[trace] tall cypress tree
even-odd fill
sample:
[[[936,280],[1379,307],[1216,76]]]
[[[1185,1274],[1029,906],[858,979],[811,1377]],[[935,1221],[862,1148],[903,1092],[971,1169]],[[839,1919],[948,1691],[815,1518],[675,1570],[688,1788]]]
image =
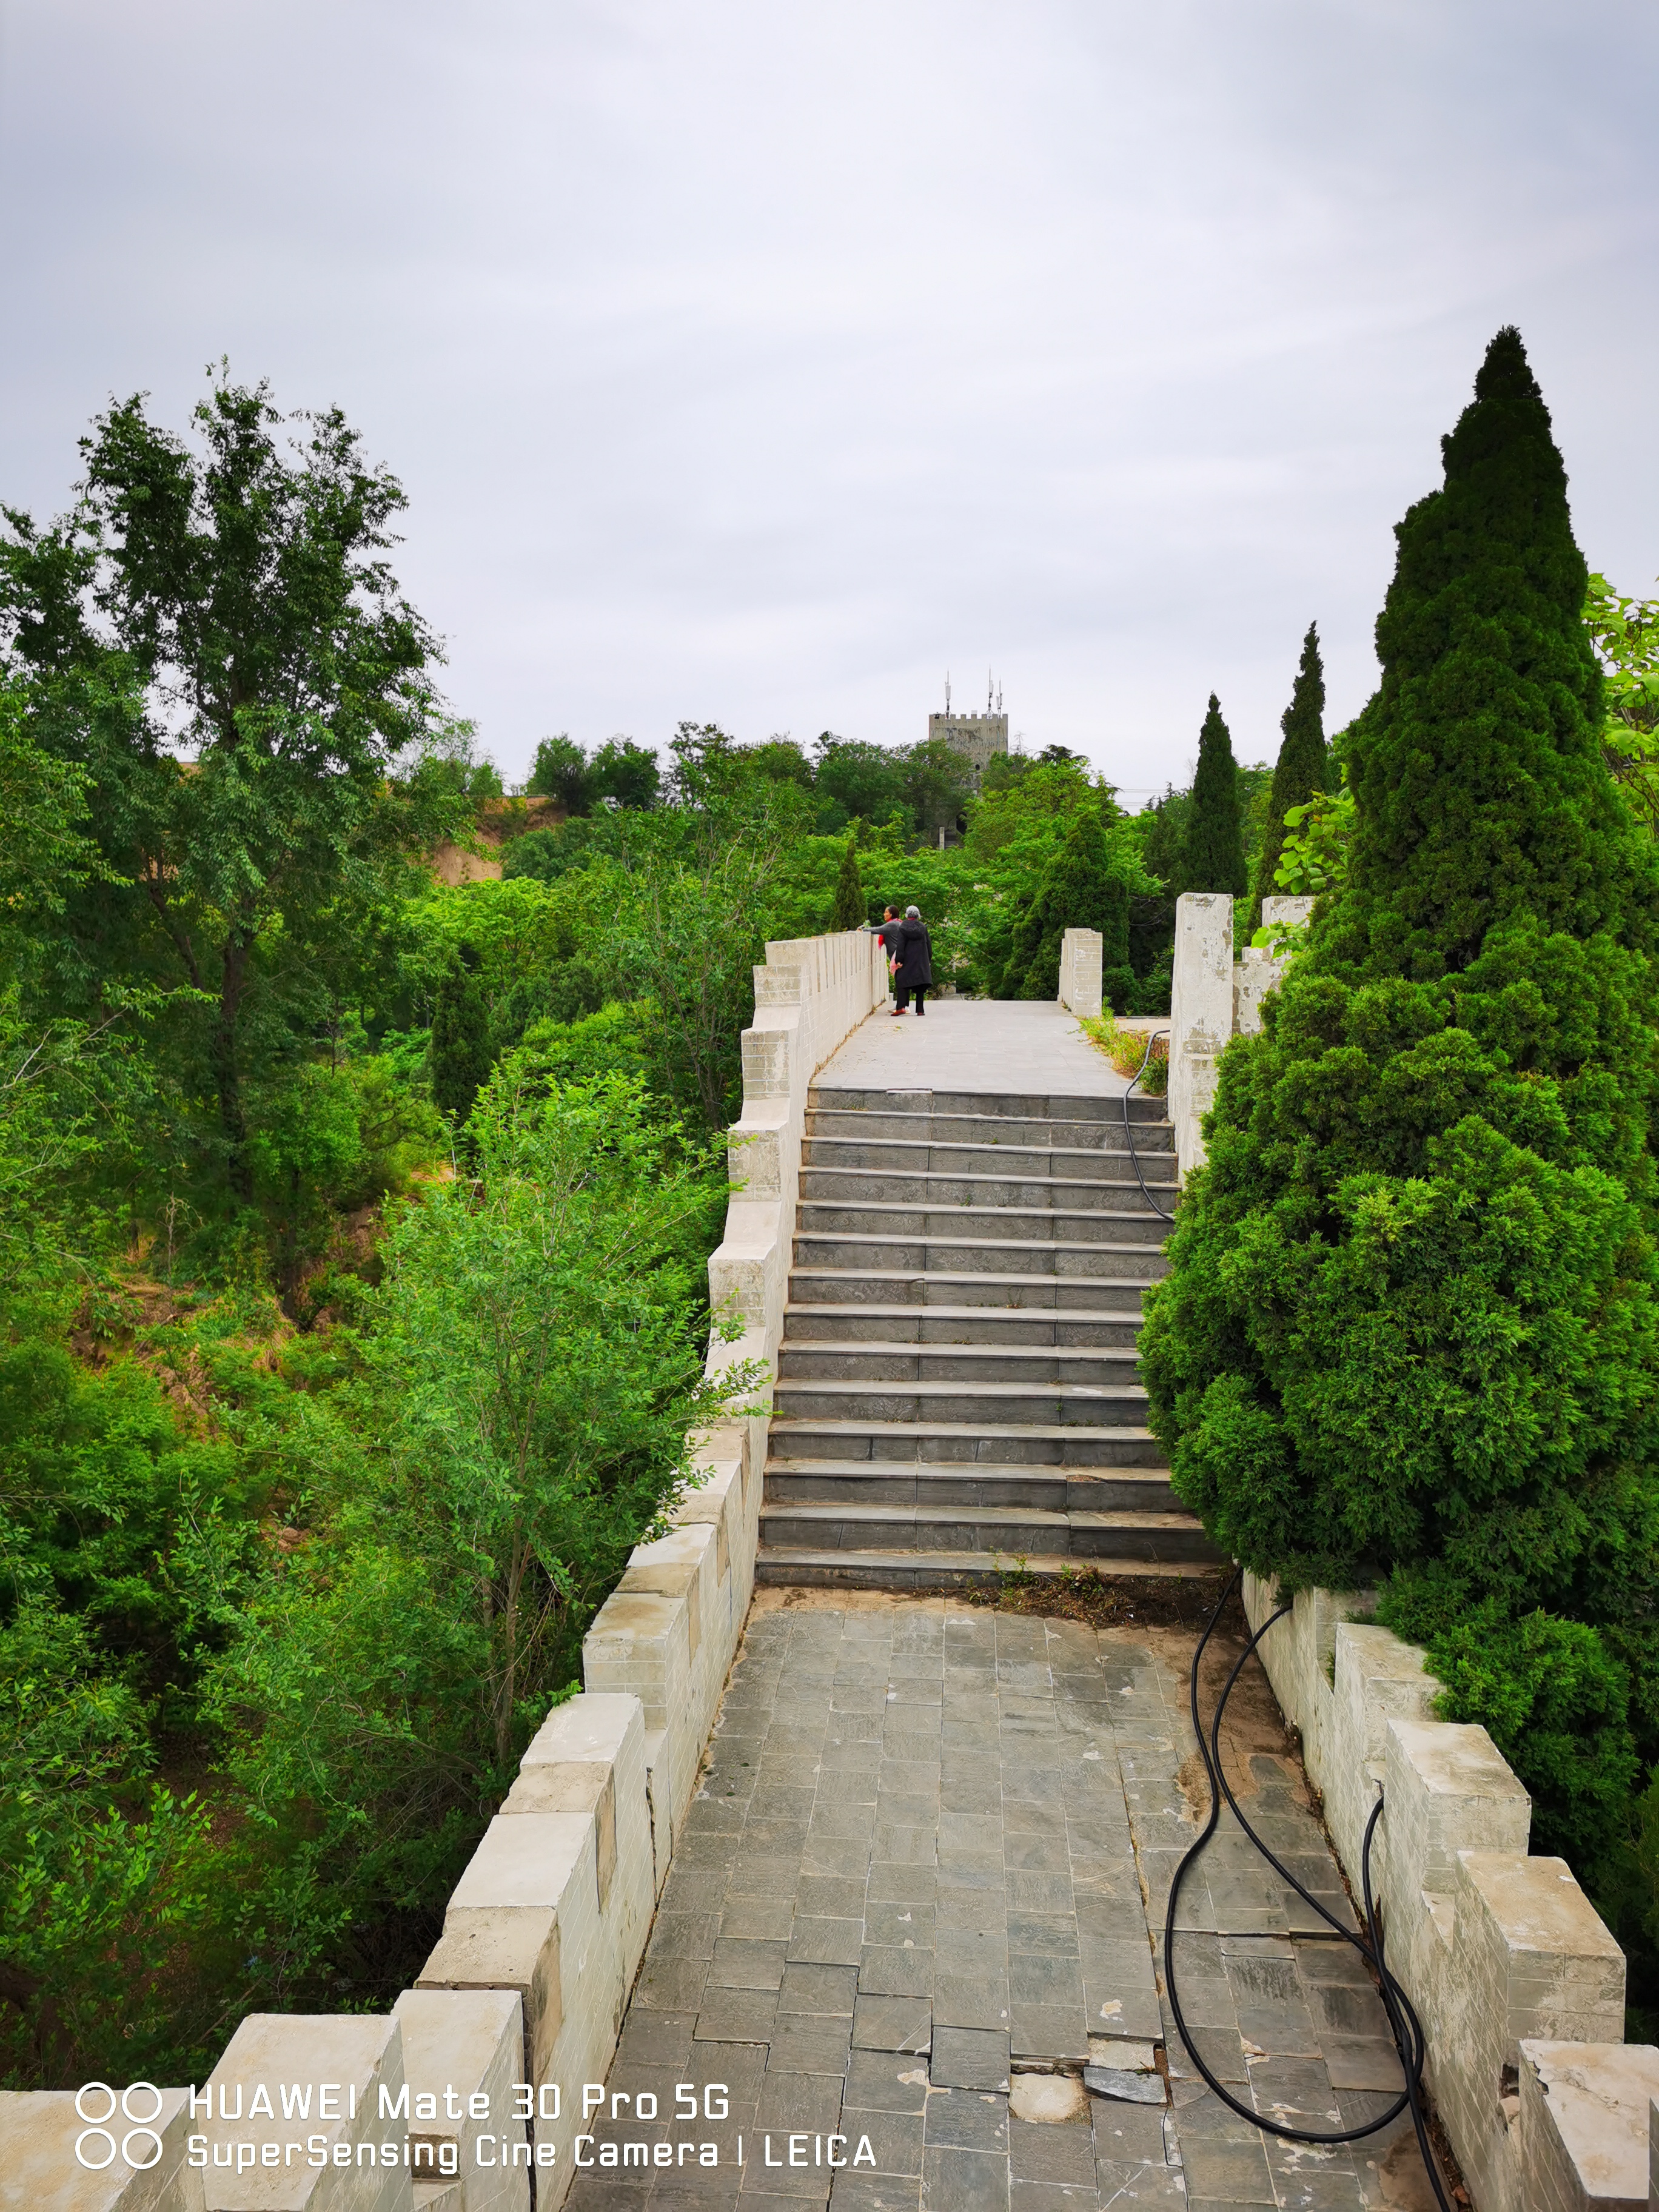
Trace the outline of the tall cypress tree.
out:
[[[836,888],[830,925],[832,930],[842,931],[861,927],[867,920],[866,898],[854,840],[850,835],[846,841]]]
[[[1260,923],[1262,899],[1274,895],[1274,875],[1285,842],[1285,816],[1293,807],[1304,804],[1322,785],[1326,774],[1327,752],[1323,727],[1325,686],[1316,625],[1310,625],[1304,640],[1291,701],[1281,720],[1282,741],[1270,788],[1265,835],[1257,862],[1250,907],[1241,937],[1245,943]]]
[[[488,1018],[476,976],[479,955],[472,945],[465,944],[437,984],[429,1042],[433,1100],[458,1127],[465,1123],[492,1066]]]
[[[1178,890],[1182,891],[1220,891],[1243,897],[1248,888],[1237,770],[1228,731],[1215,695],[1212,693],[1201,731]]]
[[[1048,866],[1017,927],[998,995],[1006,999],[1051,1000],[1058,995],[1061,944],[1065,930],[1073,927],[1098,931],[1103,938],[1103,991],[1105,1001],[1123,1011],[1133,977],[1129,963],[1127,884],[1113,860],[1098,807],[1089,803],[1079,807],[1062,846]]]
[[[1617,795],[1597,746],[1601,678],[1581,621],[1587,574],[1572,538],[1563,467],[1517,333],[1496,337],[1444,453],[1445,484],[1408,511],[1377,638],[1382,682],[1347,741],[1357,816],[1348,878],[1315,921],[1256,1037],[1236,1039],[1223,1058],[1206,1169],[1189,1182],[1140,1344],[1154,1426],[1170,1446],[1176,1487],[1236,1557],[1295,1584],[1379,1585],[1382,1618],[1425,1643],[1455,1717],[1484,1720],[1534,1796],[1536,1847],[1563,1850],[1598,1885],[1623,1834],[1636,1762],[1659,1759],[1659,1283],[1650,1123],[1659,1055],[1659,866]]]

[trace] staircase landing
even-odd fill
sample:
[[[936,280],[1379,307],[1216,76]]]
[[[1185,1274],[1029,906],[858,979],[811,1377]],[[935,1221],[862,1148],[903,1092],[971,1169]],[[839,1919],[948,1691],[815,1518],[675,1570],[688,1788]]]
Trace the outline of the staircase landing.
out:
[[[877,1012],[862,1023],[822,1070],[818,1082],[835,1087],[903,1088],[914,1084],[989,1094],[1001,1085],[1023,1092],[1048,1091],[1080,1096],[1117,1097],[1127,1083],[1079,1031],[1075,1018],[1057,1003],[946,999],[930,1000],[924,1020]]]

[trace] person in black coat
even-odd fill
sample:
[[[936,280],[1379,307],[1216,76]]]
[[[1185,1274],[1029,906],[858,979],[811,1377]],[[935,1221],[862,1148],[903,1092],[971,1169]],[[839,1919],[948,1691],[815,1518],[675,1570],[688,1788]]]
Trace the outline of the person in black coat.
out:
[[[893,975],[902,928],[902,922],[898,908],[890,902],[884,907],[884,920],[877,933],[888,963],[890,980],[890,993],[894,988]]]
[[[909,906],[900,927],[896,954],[894,975],[896,999],[894,1018],[908,1012],[908,1000],[913,993],[915,998],[917,1017],[925,1015],[925,995],[933,984],[930,938],[916,907]]]

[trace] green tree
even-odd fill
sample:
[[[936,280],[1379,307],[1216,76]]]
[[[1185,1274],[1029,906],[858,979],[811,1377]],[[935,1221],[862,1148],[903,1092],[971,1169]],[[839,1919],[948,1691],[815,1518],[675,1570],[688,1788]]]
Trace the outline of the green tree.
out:
[[[900,757],[891,750],[867,741],[843,739],[826,731],[816,742],[816,784],[821,802],[831,801],[844,810],[839,821],[820,826],[838,830],[848,820],[861,819],[872,824],[884,823],[906,806],[903,766]]]
[[[1654,1091],[1659,870],[1601,759],[1601,678],[1582,621],[1586,573],[1571,534],[1562,464],[1517,333],[1496,337],[1444,453],[1444,485],[1408,511],[1377,635],[1382,685],[1346,740],[1354,809],[1346,877],[1322,902],[1258,1037],[1235,1040],[1223,1058],[1206,1169],[1189,1182],[1141,1341],[1154,1426],[1170,1446],[1176,1486],[1234,1555],[1293,1584],[1380,1585],[1383,1618],[1428,1645],[1464,1717],[1491,1719],[1537,1800],[1537,1841],[1571,1850],[1587,1882],[1605,1884],[1631,1770],[1632,1729],[1615,1688],[1628,1668],[1650,1759],[1659,1750],[1659,1291],[1649,1125]],[[1570,1793],[1598,1805],[1594,1848]],[[1541,1684],[1561,1686],[1546,1718]],[[1582,1758],[1557,1755],[1577,1730]]]
[[[30,735],[31,687],[21,675],[0,668],[0,927],[10,939],[14,957],[27,957],[29,947],[26,933],[48,916],[62,915],[67,896],[92,881],[118,883],[86,829],[89,775],[84,768],[55,756]]]
[[[811,790],[814,781],[813,766],[801,745],[787,737],[775,737],[761,744],[738,748],[738,757],[744,766],[774,781],[793,784],[804,790]]]
[[[855,841],[850,836],[846,842],[836,886],[834,902],[830,925],[832,930],[842,931],[862,927],[867,920],[866,895],[860,869]]]
[[[151,423],[138,397],[110,409],[82,443],[87,473],[74,511],[45,531],[9,508],[0,547],[0,618],[15,666],[27,676],[33,740],[86,778],[87,823],[107,875],[68,896],[50,964],[64,1010],[103,1003],[111,989],[143,980],[171,988],[215,1103],[223,1175],[234,1198],[252,1196],[249,1054],[285,1051],[328,1016],[343,949],[377,933],[374,919],[408,860],[467,827],[472,805],[450,779],[420,773],[419,757],[439,726],[427,670],[438,655],[435,640],[400,592],[384,556],[404,495],[391,473],[364,465],[356,437],[337,410],[303,416],[294,452],[284,451],[268,391],[222,382],[195,411],[199,451]]]
[[[531,795],[550,797],[562,805],[568,817],[579,817],[587,814],[595,792],[594,771],[582,746],[562,732],[539,741],[526,790]]]
[[[658,805],[661,779],[660,766],[654,752],[620,736],[608,740],[596,750],[592,764],[592,783],[593,793],[613,803],[617,808],[647,810]]]
[[[475,945],[462,944],[439,981],[433,1010],[430,1048],[433,1101],[459,1130],[466,1122],[479,1091],[489,1077],[492,1060],[489,1020],[477,976],[481,957]]]
[[[1200,732],[1198,758],[1176,890],[1225,892],[1242,897],[1248,888],[1238,774],[1227,726],[1221,714],[1217,696],[1212,693]]]
[[[1008,999],[1048,1000],[1058,995],[1061,940],[1067,927],[1097,930],[1103,937],[1103,992],[1108,1001],[1121,1010],[1131,980],[1128,951],[1128,888],[1120,858],[1109,845],[1098,803],[1078,809],[1064,843],[1055,855],[1016,927],[999,995]]]
[[[972,761],[940,738],[925,740],[905,750],[900,757],[902,799],[921,836],[931,842],[940,830],[953,830],[977,787]]]
[[[1310,625],[1303,645],[1299,665],[1290,702],[1281,720],[1282,742],[1271,781],[1262,844],[1255,863],[1249,909],[1236,941],[1244,943],[1260,923],[1262,899],[1275,893],[1275,875],[1284,842],[1285,817],[1291,808],[1305,805],[1322,787],[1326,770],[1326,744],[1323,728],[1325,685],[1316,625]]]
[[[573,1609],[583,1626],[598,1596],[689,1474],[687,1437],[715,1414],[728,1386],[706,1382],[698,1333],[700,1231],[707,1217],[709,1176],[699,1154],[675,1156],[638,1083],[614,1074],[568,1085],[531,1079],[534,1055],[508,1060],[475,1112],[480,1190],[441,1185],[401,1217],[387,1249],[384,1317],[374,1357],[398,1414],[392,1451],[431,1497],[443,1548],[458,1565],[483,1662],[478,1690],[483,1731],[498,1776],[508,1774],[526,1731],[526,1699],[556,1686],[549,1660],[569,1666],[579,1654],[561,1632]]]

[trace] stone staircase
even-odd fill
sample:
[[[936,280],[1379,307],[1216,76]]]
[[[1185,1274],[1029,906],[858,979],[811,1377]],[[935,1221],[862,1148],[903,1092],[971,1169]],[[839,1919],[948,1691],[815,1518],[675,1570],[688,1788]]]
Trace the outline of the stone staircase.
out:
[[[810,1097],[798,1223],[767,1464],[757,1577],[763,1582],[904,1588],[988,1577],[1021,1560],[1038,1573],[1091,1568],[1132,1575],[1197,1573],[1218,1560],[1199,1522],[1173,1498],[1163,1451],[1147,1428],[1135,1348],[1143,1291],[1167,1267],[1160,1248],[1168,1227],[1144,1196],[1126,1148],[1121,1099],[817,1088]],[[1172,1210],[1176,1166],[1161,1101],[1132,1099],[1136,1152],[1147,1182]]]

